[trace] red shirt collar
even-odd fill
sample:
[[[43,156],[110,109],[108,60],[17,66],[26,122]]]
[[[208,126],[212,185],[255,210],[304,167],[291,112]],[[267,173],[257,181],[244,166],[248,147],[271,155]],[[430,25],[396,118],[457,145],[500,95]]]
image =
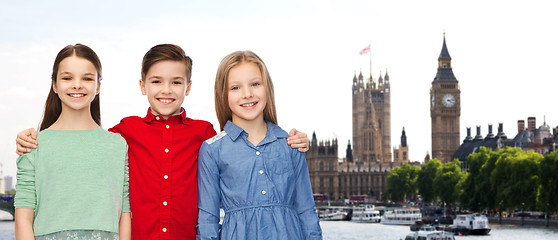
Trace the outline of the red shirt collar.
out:
[[[187,118],[185,109],[182,106],[181,109],[181,113],[176,115],[170,116],[166,121],[162,116],[153,114],[148,107],[147,114],[143,119],[145,122],[160,121],[162,122],[167,121],[173,121],[176,119],[177,121],[181,121],[184,124],[188,124],[188,118]],[[158,120],[155,118],[159,117],[160,119]]]

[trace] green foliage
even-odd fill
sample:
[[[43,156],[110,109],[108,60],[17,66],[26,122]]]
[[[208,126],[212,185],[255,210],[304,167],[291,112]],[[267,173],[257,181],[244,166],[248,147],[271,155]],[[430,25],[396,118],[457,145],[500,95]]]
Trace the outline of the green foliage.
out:
[[[391,170],[387,177],[387,195],[390,195],[392,201],[402,201],[409,197],[416,195],[416,182],[419,171],[419,167],[406,164],[402,165]]]
[[[554,212],[558,211],[558,151],[555,151],[545,156],[541,161],[539,166],[540,172],[540,185],[538,190],[537,199],[537,203],[538,209],[542,210],[546,212]]]
[[[440,198],[444,202],[448,204],[455,203],[458,199],[458,195],[460,191],[456,188],[466,175],[462,172],[460,167],[461,163],[459,160],[455,159],[453,161],[443,164],[439,175],[436,176],[434,180],[434,191]]]
[[[505,147],[507,148],[497,150],[498,159],[490,176],[490,181],[496,194],[495,198],[504,208],[511,209],[517,207],[531,209],[535,208],[537,194],[539,186],[539,164],[543,156],[534,152],[525,152],[518,148]]]
[[[432,159],[426,163],[422,164],[418,175],[417,182],[418,191],[421,195],[424,202],[431,202],[436,200],[437,196],[434,190],[434,180],[437,175],[441,172],[442,164],[438,159]]]
[[[498,157],[497,154],[488,148],[481,147],[478,152],[470,154],[467,159],[467,161],[469,168],[469,172],[461,185],[460,201],[463,207],[477,212],[488,206],[495,206],[495,201],[492,194],[486,194],[493,192],[493,189],[489,179],[493,169],[494,169],[494,165]]]

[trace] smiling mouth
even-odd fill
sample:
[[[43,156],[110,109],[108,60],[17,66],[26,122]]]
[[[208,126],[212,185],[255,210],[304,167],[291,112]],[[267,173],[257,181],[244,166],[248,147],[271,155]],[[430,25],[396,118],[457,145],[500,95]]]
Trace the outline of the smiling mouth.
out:
[[[161,102],[162,103],[166,104],[174,102],[174,99],[166,98],[158,98],[157,100]]]
[[[242,104],[239,106],[244,107],[250,107],[255,105],[259,102],[253,102],[251,103]]]
[[[86,95],[87,94],[79,93],[74,93],[70,94],[67,94],[70,96],[76,98],[82,97]]]

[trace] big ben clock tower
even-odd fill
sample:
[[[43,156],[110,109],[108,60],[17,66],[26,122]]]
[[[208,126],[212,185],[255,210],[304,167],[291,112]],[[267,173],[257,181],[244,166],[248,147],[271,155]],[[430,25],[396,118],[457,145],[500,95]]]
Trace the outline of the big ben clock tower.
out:
[[[451,58],[447,49],[444,33],[443,45],[438,60],[438,68],[437,73],[432,83],[430,94],[431,127],[432,137],[432,158],[436,158],[444,163],[451,161],[451,158],[460,145],[460,92],[458,82],[453,73],[451,63]]]

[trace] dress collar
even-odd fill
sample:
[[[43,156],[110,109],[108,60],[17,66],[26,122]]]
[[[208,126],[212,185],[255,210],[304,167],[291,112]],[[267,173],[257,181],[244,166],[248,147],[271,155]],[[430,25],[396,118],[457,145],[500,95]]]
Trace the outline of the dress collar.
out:
[[[275,124],[269,121],[266,121],[267,126],[267,130],[265,138],[257,145],[262,145],[267,143],[272,142],[280,138],[286,138],[288,137],[288,133]],[[246,133],[243,129],[232,123],[229,119],[224,127],[224,130],[230,138],[234,141],[235,141],[241,136],[243,132]]]

